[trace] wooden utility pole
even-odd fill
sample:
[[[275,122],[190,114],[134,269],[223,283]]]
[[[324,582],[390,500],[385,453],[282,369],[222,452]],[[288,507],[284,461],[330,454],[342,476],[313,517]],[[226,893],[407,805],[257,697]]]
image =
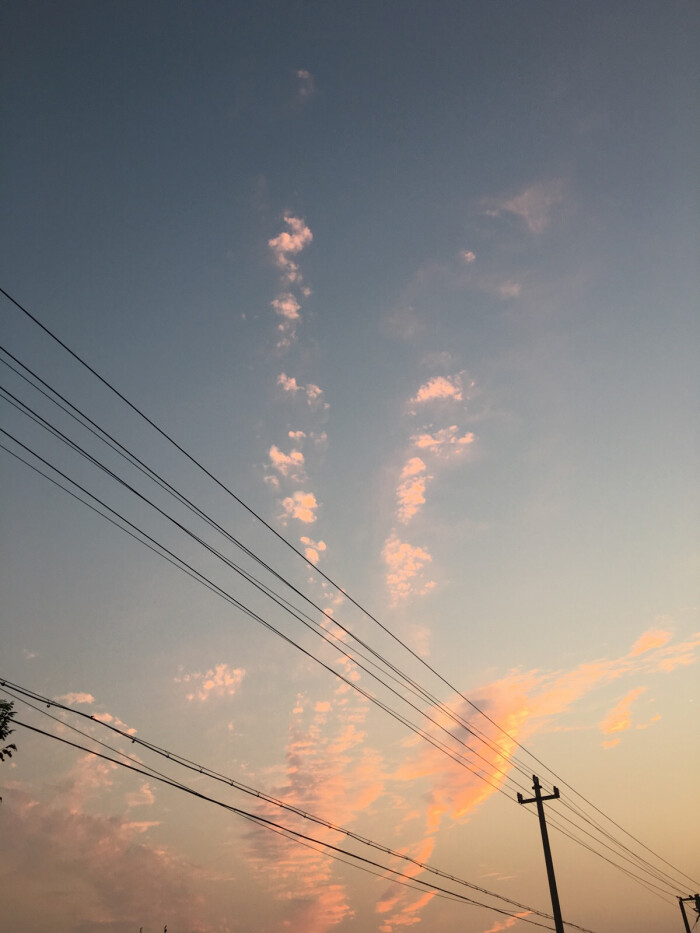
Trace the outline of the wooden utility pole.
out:
[[[560,795],[559,789],[555,786],[551,795],[542,796],[541,786],[537,776],[533,774],[533,788],[535,792],[535,798],[526,799],[518,792],[517,797],[519,804],[536,803],[540,825],[543,847],[551,898],[556,933],[564,933],[564,928],[559,901],[546,823],[543,801],[553,799],[558,799]]]
[[[700,894],[697,894],[683,898],[678,897],[679,904],[685,927],[686,933],[691,933],[691,929],[685,908],[685,902],[693,901],[695,906],[696,911],[700,918]]]

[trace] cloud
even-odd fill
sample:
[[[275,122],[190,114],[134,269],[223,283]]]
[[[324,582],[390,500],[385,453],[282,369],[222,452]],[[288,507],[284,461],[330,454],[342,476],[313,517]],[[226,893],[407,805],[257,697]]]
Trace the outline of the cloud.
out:
[[[459,254],[460,258],[463,262],[467,264],[471,264],[475,262],[476,256],[474,252],[465,250],[462,250]]]
[[[562,180],[555,180],[539,183],[528,187],[515,197],[497,201],[485,212],[488,216],[497,217],[507,214],[520,218],[526,225],[530,232],[537,235],[543,233],[550,225],[553,212],[562,202],[564,198],[564,184]]]
[[[3,842],[13,853],[12,862],[0,867],[3,895],[3,917],[9,928],[15,928],[14,920],[22,916],[26,929],[68,929],[81,933],[103,930],[163,929],[163,917],[177,919],[177,929],[212,931],[224,920],[218,907],[207,916],[208,882],[213,881],[212,874],[176,856],[162,845],[153,845],[141,840],[157,821],[140,822],[88,814],[65,807],[63,791],[55,794],[56,805],[47,805],[24,790],[16,790],[3,802]],[[60,879],[60,894],[50,890],[51,879]],[[67,796],[72,796],[75,788],[69,787]]]
[[[282,501],[282,506],[284,510],[284,517],[297,519],[305,523],[312,523],[316,521],[315,511],[318,507],[317,501],[313,493],[300,491],[297,491]]]
[[[302,452],[294,449],[287,455],[275,445],[271,445],[269,452],[269,457],[272,468],[278,471],[282,476],[294,479],[299,478],[304,475],[304,456]]]
[[[463,397],[462,383],[461,374],[450,377],[438,376],[421,385],[415,397],[411,398],[411,403],[416,404],[420,404],[436,400],[446,400],[461,401]]]
[[[72,692],[56,697],[56,699],[68,705],[91,704],[95,702],[95,698],[91,694],[83,692]]]
[[[314,701],[303,694],[298,695],[291,715],[282,780],[270,792],[303,811],[331,819],[337,824],[348,827],[382,795],[384,788],[383,770],[380,755],[366,743],[364,729],[369,702],[340,684],[329,698]],[[266,889],[285,904],[285,915],[289,928],[307,933],[322,933],[355,916],[345,886],[335,879],[336,863],[317,850],[288,845],[269,833],[249,833],[248,863],[264,877]],[[332,844],[344,845],[345,837],[329,829],[314,824],[312,835]],[[286,813],[284,823],[309,833],[309,823]],[[261,815],[279,819],[277,811],[265,803],[258,808]],[[342,662],[346,674],[355,666],[346,660]],[[270,865],[276,870],[270,874]]]
[[[197,700],[203,702],[214,696],[222,697],[233,696],[238,690],[246,673],[244,668],[231,668],[226,662],[216,665],[205,673],[186,673],[178,675],[173,679],[178,683],[184,683],[192,686],[191,692],[187,694],[187,700]]]
[[[144,782],[137,791],[127,793],[125,798],[127,807],[129,809],[140,806],[151,806],[155,801],[155,796],[149,782]]]
[[[394,531],[385,542],[382,552],[382,556],[387,567],[386,582],[390,594],[392,605],[412,595],[423,595],[435,586],[434,580],[423,581],[423,572],[425,565],[432,561],[432,557],[426,549],[413,546],[399,539]]]
[[[277,383],[285,391],[295,396],[299,391],[304,395],[310,408],[315,409],[327,410],[330,406],[325,400],[323,391],[317,384],[309,383],[306,385],[300,385],[297,381],[295,377],[289,377],[285,373],[281,373],[277,378]]]
[[[304,553],[307,559],[315,565],[317,564],[320,558],[320,552],[324,552],[326,550],[327,546],[325,542],[321,541],[316,542],[306,536],[301,536],[300,541],[305,547]]]
[[[443,458],[454,456],[464,452],[474,442],[475,436],[471,431],[461,435],[457,425],[452,425],[438,430],[432,434],[427,432],[414,435],[411,439],[417,449],[429,451]]]
[[[277,296],[271,303],[271,305],[277,314],[284,318],[287,321],[298,321],[300,318],[299,310],[301,305],[291,293],[285,292]]]
[[[499,284],[494,288],[498,296],[503,300],[512,299],[519,297],[521,293],[521,284],[516,282],[508,281]]]
[[[658,629],[654,629],[645,633],[636,641],[631,650],[630,656],[635,657],[648,652],[656,648],[665,646],[670,640],[672,636],[669,631]]]
[[[641,694],[645,692],[646,687],[638,687],[627,694],[612,708],[600,723],[600,730],[605,735],[609,735],[628,730],[632,725],[631,707],[633,703]]]
[[[315,85],[314,78],[308,70],[300,69],[296,73],[296,77],[298,82],[297,95],[299,101],[303,102],[315,94]]]
[[[288,437],[293,440],[301,440],[305,439],[307,435],[304,431],[300,430],[292,431],[291,429],[288,433]]]
[[[427,482],[431,477],[426,474],[426,464],[420,457],[411,457],[402,469],[399,486],[396,493],[398,501],[398,519],[405,524],[416,514],[425,502],[425,491]]]
[[[110,724],[124,732],[130,735],[136,734],[137,730],[135,728],[131,728],[118,717],[114,716],[107,712],[98,713],[92,714],[92,718],[98,721]]]
[[[283,273],[283,282],[287,284],[300,284],[301,276],[298,265],[290,258],[301,252],[313,239],[313,235],[310,229],[302,219],[286,213],[283,221],[289,228],[267,242],[273,256],[274,262]]]

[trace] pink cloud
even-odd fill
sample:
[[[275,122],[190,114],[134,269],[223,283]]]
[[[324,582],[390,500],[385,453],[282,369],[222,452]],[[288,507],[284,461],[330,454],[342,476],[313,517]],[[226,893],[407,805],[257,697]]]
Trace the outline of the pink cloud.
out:
[[[284,279],[288,284],[299,282],[301,278],[298,267],[290,258],[301,252],[314,239],[311,231],[302,219],[286,214],[283,219],[289,230],[282,232],[276,237],[269,240],[268,245],[272,253],[275,263],[282,271]]]
[[[91,694],[83,692],[72,692],[57,697],[56,699],[68,705],[91,704],[95,702],[95,698]]]
[[[424,403],[435,400],[446,400],[461,401],[463,398],[462,381],[461,376],[458,374],[452,377],[436,376],[421,385],[415,397],[411,399],[411,403],[416,404]]]
[[[304,456],[302,452],[297,450],[293,450],[287,455],[275,445],[271,445],[269,452],[269,457],[272,467],[285,477],[296,478],[303,476],[304,470]]]
[[[284,498],[281,504],[284,510],[284,517],[297,519],[305,523],[312,523],[316,521],[315,511],[318,507],[318,503],[313,493],[300,491],[296,491],[291,496]]]
[[[411,457],[402,469],[399,485],[396,492],[398,503],[398,519],[405,524],[416,514],[425,502],[425,490],[428,481],[431,477],[426,474],[426,465],[420,457]]]
[[[216,665],[204,673],[197,672],[180,674],[174,678],[175,682],[191,685],[191,692],[186,694],[188,701],[196,700],[203,702],[214,696],[220,697],[233,696],[238,690],[246,673],[243,668],[231,668],[226,662]]]
[[[300,317],[299,312],[300,304],[291,293],[287,292],[279,295],[270,303],[277,314],[282,317],[287,321],[298,321]]]
[[[320,558],[320,552],[324,552],[327,547],[325,541],[314,541],[305,535],[300,538],[301,543],[306,546],[304,552],[307,559],[315,565],[317,564]]]
[[[310,408],[327,410],[329,406],[325,400],[323,391],[318,385],[311,383],[304,386],[299,384],[295,377],[289,377],[285,373],[281,373],[277,378],[277,383],[284,391],[294,395],[299,392],[303,393]]]
[[[382,554],[387,570],[386,581],[393,604],[412,595],[423,595],[435,586],[434,581],[424,581],[423,572],[425,565],[433,561],[430,553],[424,548],[416,547],[400,540],[394,531],[385,542]]]
[[[475,262],[476,256],[474,252],[465,250],[462,250],[459,255],[462,261],[467,264],[471,264]]]
[[[291,717],[283,779],[272,793],[301,810],[332,819],[335,823],[348,827],[382,795],[384,785],[380,756],[365,742],[364,725],[367,713],[367,701],[340,684],[329,699],[312,701],[299,694]],[[266,888],[272,896],[285,902],[285,914],[289,927],[311,933],[322,933],[355,916],[345,885],[335,879],[336,865],[319,851],[286,844],[267,834],[249,834],[249,864],[264,877]],[[315,824],[312,835],[332,844],[343,845],[343,835]],[[286,813],[285,823],[308,833],[309,824]],[[277,817],[276,811],[264,803],[260,808],[261,815]],[[276,867],[272,875],[268,869],[271,863]]]
[[[441,457],[449,457],[464,451],[474,442],[475,436],[471,431],[461,435],[457,424],[440,429],[433,433],[422,433],[414,435],[411,439],[418,449],[432,452]]]

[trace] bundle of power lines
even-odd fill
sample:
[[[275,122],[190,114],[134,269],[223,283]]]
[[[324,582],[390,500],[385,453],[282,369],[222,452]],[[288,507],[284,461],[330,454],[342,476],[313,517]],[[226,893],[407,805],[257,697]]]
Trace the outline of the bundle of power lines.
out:
[[[13,353],[0,346],[0,359],[11,382],[0,386],[0,397],[34,427],[77,456],[91,477],[100,475],[100,495],[76,477],[75,461],[39,450],[35,439],[0,427],[0,448],[176,567],[246,617],[295,649],[476,778],[515,802],[518,792],[529,793],[533,770],[567,788],[559,808],[548,816],[549,825],[671,905],[691,885],[699,884],[620,826],[526,748],[293,545],[211,471],[8,293],[0,289],[7,302],[5,313],[19,312],[61,349],[204,478],[237,504],[262,530],[321,580],[325,589],[339,592],[375,634],[404,654],[402,663],[392,661],[373,635],[364,633],[325,610],[311,596],[175,485]],[[311,814],[152,743],[133,737],[106,723],[99,724],[177,764],[349,838],[373,857],[338,846],[197,791],[101,741],[102,752],[20,721],[25,728],[95,754],[233,812],[267,830],[403,884],[472,905],[477,905],[550,930],[551,914],[504,897],[430,865],[411,859],[379,842],[335,825],[328,814]],[[90,717],[9,680],[1,682],[5,693],[47,715],[46,706],[58,707],[64,715]],[[436,880],[426,881],[387,865],[375,852],[408,862]],[[138,504],[139,521],[129,519],[128,498]],[[437,692],[447,688],[453,698],[449,703],[439,698]],[[487,902],[464,894],[465,888],[490,898]],[[235,547],[236,560],[221,548]],[[71,724],[84,739],[97,740]],[[407,663],[422,674],[408,674]],[[585,929],[567,922],[570,929]]]

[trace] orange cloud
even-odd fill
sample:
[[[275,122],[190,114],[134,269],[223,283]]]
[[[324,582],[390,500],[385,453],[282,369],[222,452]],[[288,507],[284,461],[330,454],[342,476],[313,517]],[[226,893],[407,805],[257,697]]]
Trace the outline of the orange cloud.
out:
[[[318,507],[318,503],[313,493],[298,491],[282,500],[282,505],[284,512],[283,518],[294,518],[305,523],[312,523],[316,521],[315,511]]]
[[[430,476],[425,475],[426,465],[420,457],[411,457],[402,469],[400,482],[397,489],[398,509],[398,518],[403,523],[407,523],[418,511],[425,502],[425,489]]]
[[[643,634],[634,644],[630,652],[630,657],[635,657],[645,653],[655,648],[662,647],[668,643],[672,637],[670,632],[659,629],[654,629]]]
[[[408,543],[400,540],[394,531],[385,542],[382,555],[387,568],[386,582],[393,604],[411,595],[423,595],[435,586],[434,581],[421,582],[425,565],[433,560],[430,554],[425,548],[414,547]]]
[[[287,455],[279,449],[276,445],[272,445],[269,450],[269,457],[272,467],[285,477],[297,478],[303,474],[305,461],[303,453],[298,450],[293,450]]]
[[[300,538],[301,543],[305,545],[304,553],[307,559],[314,564],[317,564],[320,558],[320,552],[326,551],[326,543],[322,541],[314,541],[305,535]]]
[[[448,457],[465,451],[475,440],[474,434],[469,432],[461,436],[457,424],[441,429],[432,434],[427,432],[414,435],[411,439],[417,448],[434,453],[441,457]]]
[[[631,710],[631,705],[641,694],[645,692],[646,687],[638,687],[627,694],[610,710],[600,724],[600,730],[606,735],[624,731],[630,728],[632,723]]]
[[[204,673],[188,673],[179,675],[174,678],[175,682],[194,685],[192,691],[187,694],[187,699],[191,701],[196,699],[203,702],[213,696],[233,696],[237,691],[245,675],[245,670],[241,668],[232,668],[225,663],[221,663]]]
[[[311,383],[304,386],[299,384],[295,377],[289,377],[285,373],[281,373],[277,379],[277,384],[281,386],[284,391],[294,395],[298,392],[302,392],[310,408],[327,410],[329,406],[325,400],[323,391],[318,385]],[[292,432],[298,434],[301,432]]]
[[[411,403],[417,404],[424,403],[435,400],[447,400],[462,401],[463,395],[461,376],[458,374],[452,377],[444,377],[442,376],[434,377],[427,382],[421,385],[415,397],[411,398]]]

